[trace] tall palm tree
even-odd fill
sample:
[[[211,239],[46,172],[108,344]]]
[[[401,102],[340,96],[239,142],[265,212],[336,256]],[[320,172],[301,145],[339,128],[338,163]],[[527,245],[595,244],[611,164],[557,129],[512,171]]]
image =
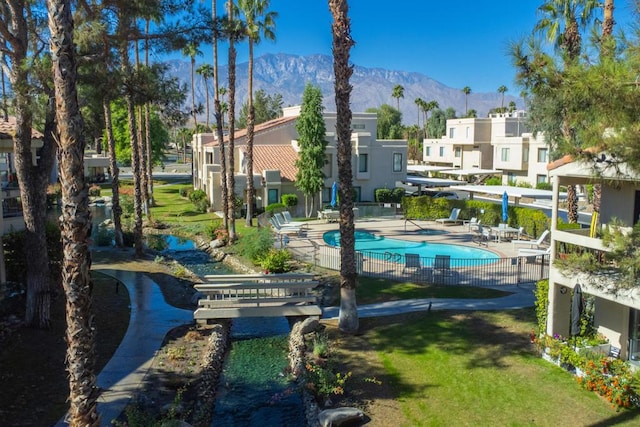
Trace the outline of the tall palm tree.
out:
[[[414,102],[418,109],[418,122],[417,124],[419,128],[420,123],[420,119],[422,111],[422,106],[424,102],[425,101],[420,98],[416,98],[414,101]]]
[[[208,80],[214,76],[214,69],[212,65],[208,64],[203,64],[196,69],[196,73],[202,77],[204,81],[205,88],[206,106],[206,125],[207,131],[209,128],[209,119],[210,115],[209,102],[209,91]]]
[[[69,0],[49,0],[47,3],[51,41],[50,45],[54,78],[59,151],[59,166],[63,205],[61,227],[64,254],[63,261],[63,284],[66,295],[66,315],[67,323],[66,338],[68,346],[66,360],[70,389],[69,426],[100,426],[100,420],[97,410],[98,393],[95,372],[95,327],[92,312],[92,288],[90,276],[91,259],[89,245],[92,224],[88,203],[88,196],[83,172],[83,158],[85,146],[83,135],[83,123],[77,98],[75,47],[73,41],[73,24]]]
[[[260,43],[262,37],[269,40],[275,40],[275,19],[278,13],[271,11],[267,11],[269,4],[269,0],[239,0],[238,5],[244,16],[249,49],[248,80],[248,104],[247,127],[247,146],[246,150],[247,166],[247,198],[246,221],[247,226],[252,226],[253,208],[253,203],[255,192],[253,180],[253,148],[254,136],[255,114],[253,103],[253,75],[254,45]]]
[[[0,57],[0,77],[1,81],[2,103],[2,107],[3,117],[4,121],[8,121],[8,115],[7,100],[5,82],[5,74],[4,69],[1,64],[5,62],[5,54],[1,52]]]
[[[349,81],[354,69],[349,63],[350,49],[355,44],[350,34],[350,19],[348,15],[348,0],[329,0],[329,6],[333,19],[332,25],[335,99],[337,115],[336,129],[337,139],[337,154],[339,178],[341,253],[340,287],[341,301],[339,319],[339,329],[345,333],[354,334],[358,331],[359,323],[356,298],[356,269],[354,224],[353,209],[353,192],[351,158],[352,154],[351,137],[351,122],[350,95],[352,87]]]
[[[191,70],[191,89],[192,111],[192,115],[194,122],[194,126],[196,133],[198,128],[197,119],[197,114],[194,84],[195,86],[195,72],[196,56],[201,56],[202,52],[198,49],[198,45],[195,41],[191,41],[182,49],[182,53],[190,58]]]
[[[501,85],[497,90],[501,95],[501,112],[504,112],[504,95],[508,90],[508,89],[505,85]]]
[[[427,102],[423,102],[423,110],[425,115],[424,120],[424,128],[425,138],[428,138],[427,131],[428,127],[427,126],[428,114],[429,112],[439,108],[439,105],[437,101],[433,100]]]
[[[217,17],[217,4],[216,0],[212,0],[212,19],[216,27],[213,32],[213,51],[214,73],[214,111],[216,123],[216,132],[220,155],[220,162],[221,170],[220,174],[221,180],[220,184],[221,188],[222,207],[223,215],[223,223],[225,230],[229,230],[228,213],[228,196],[227,173],[227,166],[225,145],[223,127],[224,129],[224,115],[219,97],[223,94],[222,89],[219,85],[218,47],[219,30],[218,29],[219,23]]]
[[[397,107],[398,111],[400,111],[399,102],[400,98],[404,98],[404,88],[403,86],[398,84],[399,85],[394,86],[393,90],[392,91],[392,97],[396,99],[397,101]]]
[[[471,92],[471,88],[469,86],[465,86],[462,90],[465,96],[465,117],[467,117],[468,113],[468,97]]]
[[[614,0],[605,0],[603,7],[602,35],[601,40],[601,57],[608,57],[612,56],[615,50],[615,39],[612,37],[614,25]]]

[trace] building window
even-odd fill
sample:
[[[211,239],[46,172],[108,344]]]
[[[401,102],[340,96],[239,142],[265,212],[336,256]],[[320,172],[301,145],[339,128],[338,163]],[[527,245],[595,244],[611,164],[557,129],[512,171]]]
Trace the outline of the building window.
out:
[[[403,163],[402,161],[403,157],[401,153],[394,153],[393,156],[393,172],[401,172],[403,169]]]
[[[501,161],[506,162],[510,161],[509,160],[510,154],[510,149],[508,148],[502,148],[501,151]]]
[[[361,187],[359,186],[355,186],[353,187],[354,197],[354,203],[360,202],[361,200]]]
[[[454,129],[453,127],[449,129],[449,137],[450,139],[454,138],[455,134],[455,127]]]
[[[548,163],[548,149],[546,148],[539,148],[538,151],[537,159],[539,163]]]
[[[539,184],[543,183],[547,183],[547,176],[545,175],[537,175],[536,178],[536,183]]]
[[[364,173],[368,172],[368,154],[359,154],[358,158],[359,164],[358,171],[362,173]]]
[[[326,155],[325,164],[323,170],[324,176],[328,178],[332,177],[333,176],[332,171],[333,158],[332,154],[328,154]]]
[[[527,147],[526,146],[523,150],[523,162],[529,162],[529,148]]]
[[[444,147],[439,147],[439,155],[440,157],[444,157]]]
[[[276,203],[278,203],[279,200],[278,189],[269,189],[268,192],[268,199],[267,203],[268,205]]]
[[[428,146],[427,145],[426,150],[425,152],[427,157],[429,157],[431,155],[430,152],[431,151],[430,148],[432,148]]]
[[[460,158],[461,156],[462,151],[461,147],[456,147],[455,150],[455,156],[456,158]]]
[[[365,129],[365,124],[361,124],[357,123],[359,124],[352,124],[352,129],[355,130],[361,130]]]

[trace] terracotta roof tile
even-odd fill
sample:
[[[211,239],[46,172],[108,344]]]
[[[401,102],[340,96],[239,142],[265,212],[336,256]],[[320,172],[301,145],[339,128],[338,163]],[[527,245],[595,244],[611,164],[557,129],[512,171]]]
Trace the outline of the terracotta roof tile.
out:
[[[552,170],[567,164],[572,163],[576,160],[574,156],[570,154],[568,154],[552,162],[547,165],[547,170]],[[590,147],[583,150],[584,152],[595,154],[600,150],[596,147]]]
[[[254,138],[259,137],[259,134],[270,130],[291,122],[297,120],[297,116],[290,116],[288,117],[281,117],[259,124],[254,127]],[[234,135],[236,141],[246,138],[247,128],[236,131]],[[211,146],[217,146],[219,141],[215,140],[204,145]],[[228,141],[228,136],[224,137],[225,142]]]
[[[294,148],[290,145],[254,145],[254,166],[253,164],[254,173],[260,173],[265,170],[280,170],[282,179],[294,182],[297,171],[295,164],[298,156]]]
[[[12,139],[15,134],[16,121],[15,117],[10,116],[7,121],[0,119],[0,139]],[[32,128],[32,139],[43,139],[43,134],[36,130]]]

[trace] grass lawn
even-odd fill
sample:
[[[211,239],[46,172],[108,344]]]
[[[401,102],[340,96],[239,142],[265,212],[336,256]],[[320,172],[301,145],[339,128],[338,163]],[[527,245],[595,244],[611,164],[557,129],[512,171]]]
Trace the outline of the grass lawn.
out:
[[[565,425],[639,425],[640,411],[614,411],[609,404],[594,393],[581,389],[572,375],[540,358],[528,338],[528,332],[535,327],[535,315],[532,309],[499,312],[431,312],[393,318],[361,319],[361,325],[367,338],[382,360],[386,381],[390,381],[405,420],[396,424],[405,426],[476,425],[546,426]]]

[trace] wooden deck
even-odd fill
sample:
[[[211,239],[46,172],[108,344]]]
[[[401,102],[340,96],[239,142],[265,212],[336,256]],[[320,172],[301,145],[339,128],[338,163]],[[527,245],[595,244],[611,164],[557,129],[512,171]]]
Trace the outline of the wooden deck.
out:
[[[253,274],[251,275],[219,275],[205,276],[206,283],[196,285],[195,289],[204,295],[198,302],[198,308],[194,313],[194,319],[199,323],[206,323],[210,320],[249,317],[311,316],[320,318],[322,312],[313,293],[313,289],[318,286],[318,282],[309,274]]]

